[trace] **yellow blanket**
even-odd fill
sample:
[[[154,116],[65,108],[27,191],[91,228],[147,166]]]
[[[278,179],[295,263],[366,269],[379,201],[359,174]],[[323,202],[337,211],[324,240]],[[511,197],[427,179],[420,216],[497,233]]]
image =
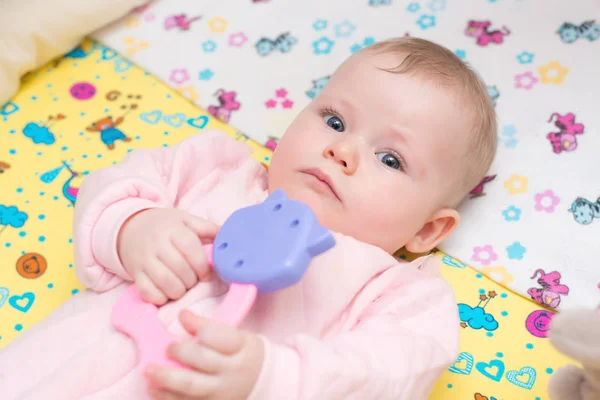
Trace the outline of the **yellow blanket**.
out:
[[[108,48],[86,41],[80,49],[24,78],[24,84],[17,97],[0,109],[0,184],[2,191],[0,206],[0,259],[3,263],[0,273],[0,347],[5,346],[20,333],[44,317],[81,288],[73,272],[73,254],[71,235],[72,208],[81,179],[90,171],[118,162],[132,148],[166,146],[209,128],[221,129],[253,148],[256,159],[268,164],[271,152],[237,133],[235,129],[217,121],[147,73],[133,65]],[[546,399],[546,385],[552,372],[568,360],[558,354],[543,337],[551,314],[489,280],[458,261],[438,253],[447,263],[442,272],[455,288],[463,322],[461,329],[461,353],[457,362],[441,379],[432,395],[433,399],[468,399],[485,400]]]

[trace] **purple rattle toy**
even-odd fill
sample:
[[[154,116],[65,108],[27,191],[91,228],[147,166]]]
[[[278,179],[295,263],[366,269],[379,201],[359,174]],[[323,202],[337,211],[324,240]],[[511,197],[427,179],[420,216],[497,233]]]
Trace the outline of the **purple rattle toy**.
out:
[[[319,224],[313,211],[304,203],[289,199],[282,190],[278,188],[263,203],[238,210],[231,215],[219,230],[213,245],[204,246],[208,258],[220,279],[231,285],[230,289],[213,317],[215,321],[235,326],[239,326],[251,308],[258,292],[272,292],[297,283],[302,277],[309,265],[312,258],[335,246],[335,239],[328,230]],[[170,343],[182,340],[168,333],[158,318],[158,307],[141,299],[133,284],[120,297],[112,311],[111,322],[118,330],[130,336],[137,343],[142,369],[151,364],[187,367],[167,357],[167,348]]]

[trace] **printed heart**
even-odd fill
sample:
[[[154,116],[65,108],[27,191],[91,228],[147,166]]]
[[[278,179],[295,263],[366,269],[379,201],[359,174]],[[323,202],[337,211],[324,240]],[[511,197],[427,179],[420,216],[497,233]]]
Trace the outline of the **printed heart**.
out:
[[[207,116],[203,115],[193,119],[188,119],[187,123],[193,127],[200,129],[202,129],[208,124],[209,120]]]
[[[7,300],[9,295],[9,291],[8,289],[4,287],[0,287],[0,307],[2,307]]]
[[[128,70],[132,67],[132,63],[126,60],[122,59],[116,59],[114,62],[114,71],[118,73],[126,72]]]
[[[9,102],[0,108],[0,115],[7,116],[16,112],[20,109],[19,108],[15,103]]]
[[[476,364],[476,368],[481,374],[490,379],[499,382],[504,374],[505,366],[501,360],[495,359],[489,362],[489,364],[484,362],[480,362]],[[495,374],[489,370],[493,369],[496,368]]]
[[[31,292],[27,292],[22,295],[14,295],[9,298],[9,304],[17,310],[25,313],[29,311],[35,300],[35,295]]]
[[[116,51],[113,50],[108,48],[104,48],[102,52],[102,59],[105,60],[109,60],[117,56],[117,55]]]
[[[484,396],[479,393],[476,393],[475,396],[475,400],[489,400],[487,396]]]
[[[145,122],[150,124],[155,125],[162,119],[162,112],[159,110],[155,110],[151,112],[143,113],[140,115],[140,119]]]
[[[522,388],[526,389],[531,390],[535,383],[536,379],[536,371],[532,367],[526,366],[517,371],[515,370],[508,371],[506,375],[506,379],[513,384]]]
[[[170,115],[165,115],[164,118],[164,122],[171,126],[175,128],[179,128],[185,121],[186,119],[186,115],[182,113],[176,113],[178,114]]]
[[[458,357],[456,361],[449,369],[449,371],[456,374],[469,375],[472,370],[474,361],[473,357],[470,353],[466,352],[461,352]]]

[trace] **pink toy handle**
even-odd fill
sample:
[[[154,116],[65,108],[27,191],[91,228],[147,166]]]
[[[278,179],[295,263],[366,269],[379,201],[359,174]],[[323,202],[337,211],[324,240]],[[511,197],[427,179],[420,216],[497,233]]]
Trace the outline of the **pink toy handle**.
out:
[[[112,310],[111,321],[115,328],[131,337],[138,348],[140,368],[144,369],[151,364],[183,368],[187,367],[168,357],[167,350],[169,344],[181,341],[181,338],[174,336],[168,332],[158,317],[158,307],[143,300],[137,291],[135,285],[131,285],[120,297]],[[239,326],[250,310],[255,300],[258,291],[256,286],[248,284],[232,284],[225,298],[216,310],[213,320],[217,322],[234,326]],[[204,249],[210,264],[212,267],[212,245],[205,245]]]

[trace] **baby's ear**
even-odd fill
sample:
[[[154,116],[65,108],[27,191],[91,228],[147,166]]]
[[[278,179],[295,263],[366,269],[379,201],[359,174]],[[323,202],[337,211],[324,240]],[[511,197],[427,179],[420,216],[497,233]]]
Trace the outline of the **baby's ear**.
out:
[[[441,242],[449,236],[458,226],[460,218],[458,211],[450,208],[444,208],[436,212],[430,219],[415,235],[405,246],[407,250],[413,253],[425,253],[430,251],[436,247]]]

